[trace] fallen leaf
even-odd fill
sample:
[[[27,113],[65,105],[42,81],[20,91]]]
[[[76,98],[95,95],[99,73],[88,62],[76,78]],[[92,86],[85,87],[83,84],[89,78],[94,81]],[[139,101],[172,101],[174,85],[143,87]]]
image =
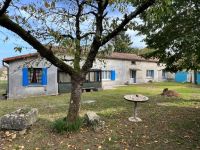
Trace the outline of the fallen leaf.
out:
[[[15,139],[16,138],[16,134],[12,134],[12,139]]]
[[[5,134],[6,136],[10,136],[10,135],[9,131],[6,131]]]

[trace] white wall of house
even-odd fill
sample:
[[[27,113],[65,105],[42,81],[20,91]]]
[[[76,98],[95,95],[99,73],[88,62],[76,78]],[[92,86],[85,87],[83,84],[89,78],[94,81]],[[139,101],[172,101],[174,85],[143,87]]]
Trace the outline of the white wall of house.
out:
[[[115,70],[116,74],[116,79],[115,81],[107,80],[102,80],[102,84],[103,88],[116,85],[123,85],[126,83],[133,83],[133,81],[131,78],[131,70],[136,70],[136,83],[145,83],[151,80],[151,81],[158,82],[166,80],[167,79],[163,79],[162,74],[162,70],[166,67],[163,65],[157,65],[157,63],[156,62],[140,61],[135,61],[135,64],[132,64],[132,61],[128,60],[107,59],[106,59],[104,62],[98,60],[94,63],[93,68],[96,68],[104,70]],[[147,70],[154,70],[154,77],[147,77],[146,74]]]
[[[22,85],[22,69],[23,67],[28,65],[37,68],[42,68],[46,67],[45,61],[41,61],[38,65],[38,61],[34,61],[34,63],[29,64],[30,60],[29,58],[26,63],[24,60],[20,60],[9,63],[9,90],[8,97],[9,99],[22,98],[30,96],[43,95],[54,95],[58,94],[57,72],[57,68],[56,67],[52,65],[48,68],[47,72],[48,76],[48,84],[45,86],[42,85],[34,86],[31,85],[25,86]]]

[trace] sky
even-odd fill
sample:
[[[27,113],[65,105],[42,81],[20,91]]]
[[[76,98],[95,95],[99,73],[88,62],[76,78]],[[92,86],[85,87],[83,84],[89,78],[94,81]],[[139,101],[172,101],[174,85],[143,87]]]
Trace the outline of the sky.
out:
[[[0,38],[0,61],[1,63],[4,58],[11,57],[19,55],[31,53],[36,52],[33,50],[27,49],[23,49],[21,53],[19,52],[17,52],[13,49],[16,47],[16,43],[18,43],[18,44],[30,47],[28,44],[21,40],[20,41],[20,37],[16,37],[16,39],[12,39],[5,42],[3,40],[5,39]],[[136,33],[138,32],[129,30],[126,32],[130,35],[133,42],[133,47],[140,48],[144,48],[146,46],[144,42],[142,42],[142,41],[144,37],[142,36],[137,36]],[[0,33],[0,37],[2,37],[2,33]],[[0,65],[1,66],[2,66],[2,62]]]
[[[0,66],[2,66],[2,63],[1,63],[4,58],[11,57],[19,55],[31,53],[36,52],[35,50],[31,49],[23,49],[21,53],[15,51],[14,48],[18,45],[31,48],[28,43],[24,42],[20,37],[16,36],[14,36],[14,34],[7,30],[1,27],[0,28]],[[129,30],[125,33],[129,34],[133,43],[132,47],[139,48],[144,48],[146,46],[144,42],[142,41],[144,38],[144,36],[139,36],[135,35],[138,33],[135,31]],[[112,17],[121,17],[117,11],[111,13]],[[4,40],[6,37],[7,35],[9,38],[10,39],[5,42]],[[133,9],[132,10],[134,9],[130,7],[129,9]],[[140,20],[137,21],[140,22]]]

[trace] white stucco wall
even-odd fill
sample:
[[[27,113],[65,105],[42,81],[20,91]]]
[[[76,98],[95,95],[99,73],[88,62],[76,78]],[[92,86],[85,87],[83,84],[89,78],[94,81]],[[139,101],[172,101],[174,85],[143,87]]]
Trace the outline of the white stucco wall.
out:
[[[134,63],[133,65],[130,60],[122,60],[110,59],[106,59],[104,62],[106,63],[102,63],[102,61],[98,61],[98,60],[94,63],[93,68],[98,68],[104,70],[115,70],[116,72],[116,79],[115,81],[107,80],[103,80],[102,82],[103,88],[105,88],[109,86],[118,85],[123,85],[128,82],[130,83],[131,77],[130,70],[136,70],[136,83],[145,83],[151,80],[155,82],[158,82],[166,80],[162,78],[162,70],[165,68],[164,65],[157,65],[157,63],[155,62],[136,61],[135,65]],[[148,70],[154,70],[154,78],[150,78],[146,77],[146,71]]]
[[[47,70],[48,77],[47,75],[48,84],[45,86],[40,85],[38,86],[23,86],[22,83],[22,70],[23,66],[31,65],[32,67],[39,68],[45,68],[47,65],[44,60],[40,62],[40,61],[35,61],[30,64],[30,60],[29,59],[26,63],[24,60],[20,60],[13,62],[9,63],[9,92],[8,97],[9,99],[22,98],[30,96],[41,95],[54,95],[58,94],[57,74],[57,69],[55,66],[51,65]],[[39,62],[39,64],[37,63]]]

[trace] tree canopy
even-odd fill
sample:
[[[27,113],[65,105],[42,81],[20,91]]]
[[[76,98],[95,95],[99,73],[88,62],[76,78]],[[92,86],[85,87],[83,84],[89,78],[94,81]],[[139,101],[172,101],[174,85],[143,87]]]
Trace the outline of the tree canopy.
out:
[[[166,70],[175,72],[179,70],[186,69],[193,69],[195,70],[200,69],[200,0],[177,0],[164,4],[166,5],[155,6],[150,9],[141,15],[141,17],[145,23],[141,25],[140,24],[139,28],[141,34],[145,34],[146,38],[145,40],[148,46],[149,47],[155,49],[155,51],[145,56],[150,57],[155,57],[159,58],[160,62],[166,63]]]

